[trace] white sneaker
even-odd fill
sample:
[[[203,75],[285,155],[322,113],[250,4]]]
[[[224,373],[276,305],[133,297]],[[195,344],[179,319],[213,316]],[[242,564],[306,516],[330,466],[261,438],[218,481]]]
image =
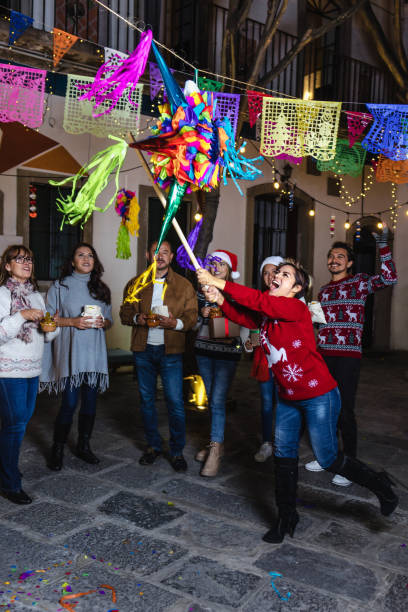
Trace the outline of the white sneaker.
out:
[[[263,462],[272,455],[273,451],[272,443],[270,442],[264,442],[261,446],[259,450],[254,456],[255,461],[259,462]]]
[[[321,467],[317,460],[315,460],[306,464],[305,465],[305,469],[312,472],[317,472],[324,471],[324,468]]]
[[[350,486],[352,483],[353,482],[344,477],[338,474],[337,474],[333,477],[332,482],[332,484],[345,487]]]

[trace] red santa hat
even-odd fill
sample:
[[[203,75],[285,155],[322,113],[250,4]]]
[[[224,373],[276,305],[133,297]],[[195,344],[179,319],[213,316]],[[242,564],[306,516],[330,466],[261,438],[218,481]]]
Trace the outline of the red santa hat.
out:
[[[227,264],[231,270],[231,276],[233,279],[237,279],[240,277],[240,273],[237,270],[238,261],[237,259],[237,255],[231,252],[221,249],[212,252],[210,256],[212,258],[217,258],[221,260]]]

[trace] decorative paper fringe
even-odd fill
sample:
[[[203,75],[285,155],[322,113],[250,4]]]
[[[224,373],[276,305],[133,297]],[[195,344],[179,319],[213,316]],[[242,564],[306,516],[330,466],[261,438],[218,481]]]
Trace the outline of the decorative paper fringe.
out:
[[[141,300],[136,296],[150,284],[155,282],[156,278],[157,262],[155,259],[154,261],[142,274],[138,276],[133,286],[129,288],[128,294],[124,301],[126,303],[130,303]]]
[[[116,58],[104,63],[98,70],[94,80],[91,84],[78,87],[86,92],[78,99],[86,99],[92,101],[94,105],[93,110],[93,117],[96,118],[111,112],[127,88],[129,87],[129,103],[135,105],[130,95],[134,89],[145,69],[147,60],[150,50],[152,39],[152,33],[150,30],[141,34],[141,38],[137,47],[129,57],[121,61]],[[111,102],[109,107],[98,111],[98,107],[109,101]],[[111,74],[105,78],[106,73]]]
[[[139,230],[140,226],[139,221],[139,217],[140,207],[137,199],[135,195],[131,200],[129,208],[129,213],[128,217],[126,221],[126,226],[130,234],[134,235],[139,236]]]
[[[68,384],[71,391],[75,387],[79,387],[83,384],[86,384],[91,387],[97,388],[99,393],[105,392],[109,386],[109,375],[98,372],[82,372],[77,374],[54,381],[42,381],[39,385],[39,391],[47,390],[50,393],[62,393]]]
[[[128,259],[131,257],[130,242],[130,238],[129,233],[125,225],[126,224],[121,223],[119,227],[116,244],[117,248],[116,249],[116,258],[121,259]]]
[[[262,171],[254,166],[253,162],[263,159],[262,155],[252,159],[248,159],[239,154],[239,149],[246,144],[245,142],[238,147],[236,147],[231,125],[229,119],[226,118],[221,121],[228,138],[225,142],[225,148],[223,152],[223,161],[222,165],[224,166],[223,175],[223,181],[225,186],[227,182],[226,174],[229,173],[236,187],[241,195],[244,195],[236,179],[249,180],[254,180],[257,175],[261,175]]]
[[[117,141],[117,143],[96,154],[89,163],[82,167],[80,171],[75,176],[59,181],[49,181],[50,185],[60,186],[64,185],[72,181],[72,192],[64,198],[60,196],[57,200],[58,209],[63,213],[64,217],[62,221],[61,229],[66,222],[72,225],[82,220],[81,227],[84,225],[94,211],[104,212],[109,208],[114,201],[119,187],[119,173],[122,166],[128,149],[128,144],[123,140],[109,135],[109,139]],[[115,173],[115,193],[104,208],[97,207],[95,204],[97,198],[100,194],[107,186],[109,182],[111,173]],[[77,191],[77,183],[83,176],[88,174],[94,170],[84,185]]]

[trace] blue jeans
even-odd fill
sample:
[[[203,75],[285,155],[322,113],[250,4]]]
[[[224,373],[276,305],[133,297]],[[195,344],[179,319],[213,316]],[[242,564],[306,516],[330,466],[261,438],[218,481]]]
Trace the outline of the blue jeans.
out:
[[[34,411],[38,387],[39,377],[31,378],[0,378],[0,417],[1,421],[0,440],[0,489],[9,492],[17,492],[21,490],[21,478],[18,467],[19,455],[21,445],[27,425]]]
[[[73,416],[79,399],[79,395],[81,395],[81,401],[80,414],[85,415],[94,415],[96,411],[97,387],[91,387],[84,383],[80,386],[71,388],[68,381],[66,387],[62,395],[62,404],[56,420],[56,424],[71,424],[73,420]]]
[[[302,420],[302,413],[305,415],[309,436],[316,459],[323,468],[329,467],[337,457],[338,448],[337,441],[337,422],[341,407],[341,403],[339,391],[337,387],[330,392],[311,399],[300,401],[287,401],[279,398],[276,410],[275,439],[275,453],[276,457],[296,458],[298,454],[299,437]]]
[[[200,355],[196,356],[199,372],[204,382],[209,403],[211,418],[211,441],[222,443],[224,439],[224,435],[226,415],[226,405],[227,395],[236,371],[238,363],[238,360],[229,360],[217,359]]]
[[[269,369],[269,380],[264,382],[259,382],[261,397],[261,406],[262,432],[263,442],[272,442],[273,411],[274,400],[276,397],[276,388],[271,369]]]
[[[169,443],[171,456],[181,455],[185,444],[185,418],[183,392],[183,371],[182,354],[165,354],[165,345],[147,345],[143,352],[134,352],[134,359],[140,395],[140,403],[146,439],[149,446],[158,451],[162,450],[162,443],[158,428],[158,421],[155,403],[156,395],[157,377],[159,373],[162,380],[168,413],[170,437]]]

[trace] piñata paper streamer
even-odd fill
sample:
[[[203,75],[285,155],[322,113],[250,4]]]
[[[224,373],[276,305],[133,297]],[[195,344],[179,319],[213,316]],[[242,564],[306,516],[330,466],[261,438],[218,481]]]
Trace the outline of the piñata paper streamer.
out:
[[[117,240],[117,246],[116,257],[119,259],[128,259],[131,257],[130,242],[130,234],[138,236],[139,234],[139,213],[140,209],[135,192],[122,189],[117,193],[115,208],[116,213],[121,217],[121,222],[118,233]]]
[[[252,90],[247,90],[248,107],[249,119],[250,126],[253,127],[258,119],[262,112],[262,99],[268,94]]]
[[[375,175],[376,181],[381,182],[392,182],[398,184],[403,184],[408,183],[408,160],[397,161],[389,159],[382,155],[380,155],[377,164],[376,162]]]
[[[96,118],[93,115],[93,102],[82,98],[81,89],[92,84],[94,78],[69,74],[68,77],[65,101],[63,127],[66,132],[72,134],[89,133],[99,137],[105,137],[112,135],[124,138],[130,132],[135,133],[139,130],[143,88],[143,84],[137,84],[134,88],[125,90],[113,109],[109,114],[102,114]],[[110,102],[105,100],[100,107],[108,109]]]
[[[323,161],[317,160],[316,165],[317,170],[325,172],[326,171],[331,171],[337,174],[345,175],[347,174],[354,177],[360,176],[363,170],[366,157],[366,151],[361,145],[357,143],[350,149],[348,140],[342,139],[338,139],[336,146],[336,156],[331,161]]]
[[[221,91],[222,87],[223,87],[223,83],[216,80],[213,80],[206,77],[198,77],[198,86],[200,90],[210,91],[217,92]]]
[[[196,269],[191,262],[188,254],[184,246],[180,245],[177,250],[176,259],[177,262],[180,267],[194,271]],[[203,219],[201,218],[196,224],[188,236],[187,241],[191,249],[194,250],[202,225]],[[207,264],[207,257],[203,261],[201,258],[197,257],[200,267],[205,268]]]
[[[358,138],[361,136],[365,129],[372,120],[374,118],[370,114],[351,111],[346,111],[348,132],[349,146],[352,147]]]
[[[268,572],[271,577],[271,585],[278,596],[282,601],[286,601],[290,598],[291,594],[289,591],[286,596],[282,596],[277,588],[274,583],[276,577],[282,577],[282,574],[281,574],[277,572]]]
[[[72,188],[71,193],[64,197],[60,196],[57,199],[57,206],[64,216],[61,225],[61,229],[65,222],[71,225],[81,222],[81,228],[94,211],[104,212],[109,208],[115,199],[119,186],[119,173],[124,161],[128,147],[126,141],[109,135],[109,138],[117,142],[94,156],[75,176],[59,181],[48,181],[52,185],[60,187],[72,181]],[[95,201],[108,184],[112,173],[115,173],[115,193],[104,208],[96,207]],[[84,185],[77,190],[77,183],[83,176],[90,174]]]
[[[319,160],[326,161],[333,159],[336,151],[337,134],[339,123],[341,107],[341,102],[325,102],[302,100],[292,100],[276,98],[264,97],[263,102],[261,144],[260,152],[265,156],[272,157],[285,154],[298,158],[310,155]]]
[[[11,122],[16,121],[31,128],[41,127],[43,119],[46,71],[32,68],[0,64],[0,122]]]
[[[116,59],[106,62],[99,68],[94,80],[89,84],[80,86],[80,91],[84,92],[79,99],[90,100],[93,104],[93,109],[92,113],[94,118],[110,113],[116,106],[124,94],[128,89],[128,97],[130,105],[135,105],[131,98],[131,94],[135,89],[140,78],[144,71],[149,53],[152,39],[152,33],[150,30],[141,34],[141,39],[138,46],[129,57],[118,64],[119,60]]]
[[[97,589],[93,589],[85,592],[80,592],[73,594],[65,595],[59,599],[59,603],[62,607],[70,612],[74,612],[77,604],[74,602],[70,605],[69,600],[77,599],[84,596],[94,593],[98,592],[98,590],[102,588],[112,590],[112,602],[115,603],[117,601],[115,589],[111,586],[106,584],[101,584]]]
[[[408,105],[374,104],[366,104],[373,116],[373,124],[361,144],[365,148],[369,151],[375,153],[380,153],[389,158],[395,160],[404,160],[408,159]]]
[[[30,27],[32,26],[34,19],[31,17],[14,10],[11,10],[10,15],[9,41],[9,45],[12,46],[17,39]]]
[[[53,30],[53,62],[54,68],[58,65],[62,58],[69,50],[75,43],[79,37],[54,27]]]
[[[127,296],[124,301],[126,303],[131,303],[136,301],[140,301],[138,294],[151,284],[156,282],[157,262],[155,258],[153,262],[141,275],[139,275],[136,279],[133,285],[129,288]]]

